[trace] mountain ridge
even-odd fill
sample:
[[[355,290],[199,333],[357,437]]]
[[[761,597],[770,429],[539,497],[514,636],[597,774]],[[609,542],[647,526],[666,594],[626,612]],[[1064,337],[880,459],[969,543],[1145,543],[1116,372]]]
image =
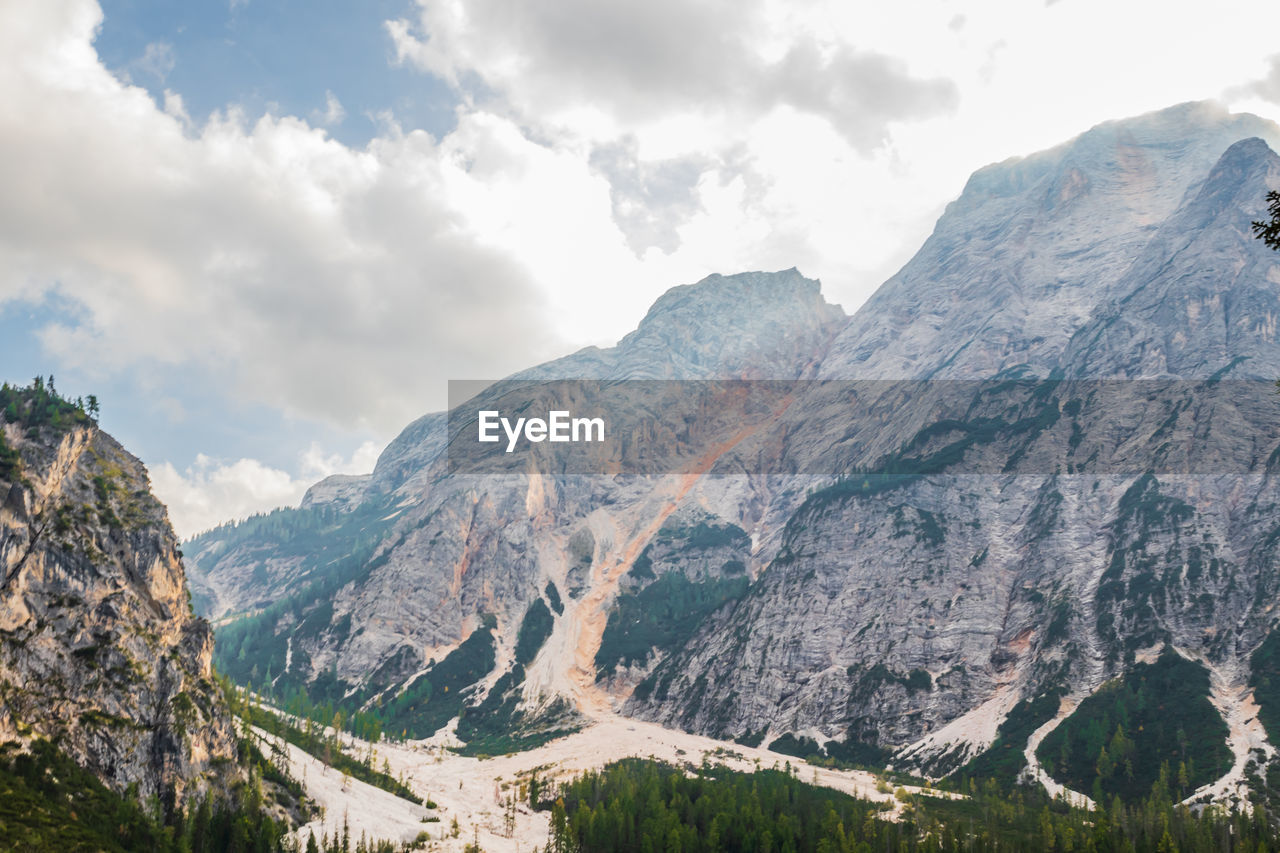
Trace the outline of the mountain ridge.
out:
[[[972,402],[892,382],[870,400],[884,420],[841,423],[839,401],[821,387],[799,393],[788,414],[833,430],[799,446],[763,426],[745,439],[746,451],[774,446],[828,475],[691,478],[552,478],[534,472],[493,482],[450,476],[442,460],[444,415],[425,415],[392,442],[366,486],[364,510],[313,502],[294,518],[311,539],[222,533],[191,544],[197,571],[229,592],[221,614],[289,594],[288,605],[226,626],[227,655],[251,654],[282,690],[324,690],[374,709],[386,691],[426,690],[470,637],[493,650],[488,671],[463,688],[469,721],[498,707],[523,709],[522,726],[565,701],[578,709],[574,724],[617,711],[715,737],[810,740],[827,758],[893,760],[939,775],[980,757],[1026,701],[1064,689],[1061,709],[1170,644],[1210,670],[1213,700],[1229,713],[1249,678],[1249,657],[1268,634],[1273,532],[1268,509],[1280,504],[1270,469],[1205,476],[1142,477],[1093,469],[973,477],[950,463],[859,496],[841,477],[891,457],[914,464],[908,446],[1013,461],[1068,446],[1124,460],[1126,438],[1157,449],[1163,431],[1218,425],[1199,445],[1226,458],[1263,440],[1276,425],[1257,399],[1234,401],[1181,388],[1168,398],[1119,400],[1109,412],[1063,379],[1164,377],[1203,380],[1280,374],[1273,318],[1280,315],[1280,263],[1248,234],[1247,222],[1280,180],[1276,157],[1261,138],[1280,139],[1276,126],[1199,103],[1099,126],[1053,150],[978,170],[914,258],[849,319],[794,270],[717,277],[669,291],[615,349],[581,351],[514,377],[886,379],[1041,379],[1042,386],[974,387]],[[538,604],[556,614],[534,655],[516,667],[517,636]],[[363,554],[344,575],[294,553],[313,547],[354,554]],[[1243,795],[1243,760],[1219,796]],[[635,628],[622,613],[667,614]],[[649,650],[601,660],[605,649]],[[960,420],[937,420],[956,406]]]

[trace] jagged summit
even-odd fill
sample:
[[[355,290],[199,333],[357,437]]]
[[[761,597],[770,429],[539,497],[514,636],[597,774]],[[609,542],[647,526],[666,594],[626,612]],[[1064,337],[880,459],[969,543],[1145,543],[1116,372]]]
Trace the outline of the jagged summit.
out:
[[[1244,137],[1259,137],[1280,144],[1280,128],[1255,116],[1231,114],[1211,103],[1187,103],[1140,117],[1104,123],[1053,149],[981,168],[945,212],[919,252],[857,311],[821,368],[824,376],[874,378],[946,377],[979,379],[1019,365],[1043,376],[1062,366],[1067,344],[1100,306],[1117,297],[1120,281],[1141,251],[1190,193],[1194,193],[1225,150]]]
[[[616,348],[630,375],[644,375],[637,362],[651,363],[657,355],[672,353],[666,376],[677,378],[736,376],[756,378],[793,378],[811,367],[814,352],[847,317],[841,309],[824,301],[819,281],[805,278],[794,268],[773,273],[751,272],[728,276],[712,275],[693,285],[674,287],[657,300],[636,330],[622,339]]]
[[[589,348],[517,375],[521,378],[673,378],[688,379],[722,377],[763,378],[794,378],[812,368],[815,354],[848,318],[839,307],[825,302],[819,282],[791,269],[775,272],[749,272],[726,276],[713,274],[693,284],[675,286],[659,297],[635,329],[609,349]]]
[[[803,276],[795,267],[789,269],[773,272],[754,271],[729,275],[713,274],[693,284],[673,286],[656,300],[634,331],[625,336],[618,344],[623,348],[650,334],[663,334],[671,327],[704,326],[711,317],[726,317],[732,326],[740,327],[763,323],[776,324],[790,315],[815,315],[823,319],[843,316],[839,307],[828,305],[822,295],[820,282]]]
[[[592,347],[515,374],[516,379],[693,379],[722,377],[788,379],[811,374],[830,340],[848,320],[841,307],[825,302],[819,280],[806,278],[795,268],[774,272],[748,272],[725,276],[716,273],[692,284],[674,286],[658,298],[634,331],[609,348]],[[423,472],[444,448],[446,419],[443,413],[432,413],[413,422],[381,453],[367,487],[371,494],[385,494],[402,487],[415,473]],[[338,498],[348,504],[358,481],[330,479],[323,489],[310,493],[309,504]]]
[[[1202,378],[1217,374],[1270,380],[1280,375],[1280,342],[1276,336],[1276,319],[1280,314],[1280,258],[1252,236],[1250,221],[1263,217],[1266,191],[1280,187],[1280,158],[1264,140],[1254,137],[1234,143],[1163,224],[1114,286],[1112,298],[1097,307],[1092,317],[1074,336],[1062,359],[1064,375],[1088,377],[1146,378],[1161,377]]]

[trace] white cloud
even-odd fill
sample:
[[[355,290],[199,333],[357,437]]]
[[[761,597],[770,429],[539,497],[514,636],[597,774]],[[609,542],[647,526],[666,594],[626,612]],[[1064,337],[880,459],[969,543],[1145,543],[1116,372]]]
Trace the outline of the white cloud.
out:
[[[286,505],[296,505],[310,484],[293,478],[285,471],[269,467],[253,459],[241,459],[229,464],[220,464],[201,453],[193,465],[181,472],[168,462],[151,467],[150,473],[153,489],[158,498],[168,506],[171,521],[178,536],[183,539],[224,522]]]
[[[1226,96],[1231,98],[1244,99],[1254,97],[1276,104],[1280,104],[1280,53],[1269,57],[1267,70],[1265,76],[1242,85],[1232,87],[1226,92]]]
[[[700,175],[715,162],[697,155],[647,162],[640,160],[634,137],[594,148],[588,160],[609,182],[613,220],[626,236],[631,249],[639,255],[652,246],[668,254],[676,251],[680,244],[678,229],[689,221],[700,209],[696,188]]]
[[[468,224],[474,217],[457,199],[483,179],[470,171],[492,135],[501,135],[513,169],[542,150],[501,121],[471,123],[478,155],[420,133],[390,133],[361,151],[345,147],[296,118],[267,116],[249,127],[234,110],[192,130],[176,98],[161,111],[143,90],[122,84],[101,66],[90,44],[100,13],[91,1],[61,0],[0,15],[0,181],[7,187],[0,209],[0,298],[52,290],[87,307],[86,322],[48,327],[40,334],[45,347],[64,364],[94,375],[151,362],[207,365],[228,394],[300,415],[390,434],[443,397],[446,379],[460,374],[498,375],[558,351],[543,319],[542,294],[517,255],[495,246]]]
[[[176,65],[176,59],[172,45],[165,42],[154,42],[146,45],[142,56],[130,63],[129,68],[144,75],[150,76],[163,83]]]
[[[558,148],[587,151],[611,185],[613,216],[635,249],[658,248],[646,256],[650,273],[689,268],[675,258],[708,261],[718,271],[794,264],[823,279],[827,290],[853,309],[927,237],[933,219],[974,168],[1056,144],[1101,121],[1158,109],[1185,100],[1215,97],[1230,83],[1255,79],[1280,22],[1280,7],[1263,11],[1255,4],[1225,3],[1210,16],[1195,7],[1136,1],[1122,6],[1087,0],[1052,7],[1009,0],[967,7],[961,16],[947,0],[917,0],[902,4],[840,4],[754,0],[665,0],[640,4],[577,0],[511,5],[493,0],[418,0],[418,15],[387,24],[401,60],[453,82],[467,104],[515,119]],[[712,215],[709,194],[741,179],[740,207]],[[731,238],[743,226],[763,242],[748,244]]]
[[[299,456],[301,475],[295,477],[286,471],[268,466],[255,459],[242,458],[233,462],[221,462],[203,454],[197,455],[194,464],[180,471],[168,461],[150,467],[150,476],[155,494],[168,507],[172,524],[179,537],[184,539],[229,520],[238,519],[283,506],[296,506],[310,486],[317,481],[333,474],[358,474],[371,472],[381,448],[369,440],[361,445],[348,460],[339,454],[327,453],[315,442]]]
[[[762,0],[651,0],[645,4],[584,0],[512,4],[495,0],[419,1],[420,17],[387,24],[400,58],[465,87],[469,74],[503,97],[524,119],[571,125],[588,108],[596,108],[614,128],[683,113],[702,114],[741,128],[783,105],[826,117],[861,151],[871,151],[886,140],[889,122],[942,113],[956,104],[956,86],[946,78],[919,78],[902,60],[844,40],[826,39],[806,21],[788,18]]]
[[[313,482],[335,474],[364,474],[372,471],[382,449],[378,444],[372,441],[364,441],[348,460],[337,453],[325,453],[318,442],[312,442],[306,451],[301,454],[301,469],[303,478]]]
[[[345,109],[337,97],[330,91],[326,91],[326,100],[325,109],[313,111],[312,118],[319,125],[330,128],[340,125],[346,117]]]

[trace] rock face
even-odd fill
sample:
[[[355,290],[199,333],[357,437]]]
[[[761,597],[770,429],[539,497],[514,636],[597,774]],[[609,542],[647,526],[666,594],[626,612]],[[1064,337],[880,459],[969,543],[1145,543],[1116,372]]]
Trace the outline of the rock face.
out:
[[[880,747],[902,748],[994,700],[997,720],[1015,701],[1066,685],[1085,695],[1144,653],[1168,643],[1207,665],[1222,682],[1242,687],[1249,679],[1249,656],[1271,628],[1276,600],[1275,510],[1280,487],[1266,461],[1280,439],[1280,425],[1265,388],[1246,395],[1258,410],[1241,417],[1228,400],[1199,390],[1149,409],[1113,394],[1104,405],[1085,401],[1100,385],[1066,382],[1039,403],[983,385],[959,426],[927,449],[947,447],[983,423],[998,430],[964,454],[994,453],[1012,472],[1026,455],[1079,441],[1084,475],[1046,465],[1030,474],[972,476],[963,462],[936,469],[932,476],[867,495],[819,490],[786,519],[778,555],[736,607],[716,614],[626,707],[634,714],[699,730],[739,735],[767,729]],[[1266,189],[1280,185],[1280,159],[1258,138],[1232,144],[1139,247],[1070,337],[1055,344],[1015,341],[1018,361],[984,359],[1016,376],[1021,368],[1067,377],[1272,378],[1280,374],[1280,347],[1271,324],[1280,309],[1280,260],[1251,238],[1248,220],[1259,218]],[[1227,460],[1220,470],[1205,462],[1198,476],[1142,475],[1106,462],[1132,444],[1153,447],[1176,432],[1175,445],[1195,433],[1201,440],[1185,461]],[[927,400],[903,404],[895,423],[876,425],[903,446],[916,445],[930,427]],[[877,450],[847,457],[844,468],[875,467]],[[843,358],[857,317],[833,347],[833,358]],[[1013,424],[1038,422],[1043,430],[1031,440]],[[801,400],[796,419],[823,408]],[[827,360],[822,371],[851,369]],[[943,369],[965,372],[958,359]]]
[[[208,624],[191,612],[181,559],[164,507],[152,496],[144,466],[82,415],[69,426],[31,426],[18,405],[0,423],[6,445],[17,454],[17,465],[0,478],[0,493],[7,494],[0,515],[0,741],[41,737],[55,741],[65,753],[119,791],[136,784],[139,795],[170,803],[181,801],[227,769],[235,754],[234,727],[212,678],[213,638]]]
[[[1251,238],[1250,221],[1265,218],[1264,203],[1255,193],[1280,184],[1280,162],[1264,140],[1254,137],[1233,144],[1155,232],[1122,275],[1107,300],[1096,307],[1088,322],[1075,333],[1061,362],[1063,370],[1079,376],[1152,377],[1156,376],[1207,377],[1231,365],[1225,376],[1271,378],[1280,376],[1275,330],[1275,294],[1280,281],[1273,252],[1260,251],[1258,241]]]
[[[1250,235],[1268,189],[1280,186],[1279,129],[1263,121],[1198,103],[1096,128],[1053,150],[979,170],[914,259],[850,319],[822,301],[817,284],[792,272],[716,277],[670,291],[616,348],[581,352],[524,373],[521,378],[773,378],[843,380],[1000,380],[869,385],[859,419],[825,381],[799,386],[784,426],[745,422],[734,451],[781,460],[776,476],[552,477],[534,470],[494,479],[451,476],[443,459],[444,415],[423,417],[387,448],[356,509],[325,516],[313,505],[287,517],[306,536],[272,537],[264,525],[230,526],[191,543],[204,581],[220,590],[218,614],[285,602],[226,628],[228,664],[245,653],[238,677],[348,693],[370,707],[434,670],[483,624],[494,624],[494,666],[467,691],[473,705],[511,666],[522,616],[539,600],[556,614],[547,638],[521,669],[524,708],[535,710],[563,697],[584,713],[608,707],[704,733],[753,739],[793,734],[828,742],[859,760],[889,756],[940,771],[982,750],[1016,703],[1051,691],[1080,697],[1166,644],[1205,664],[1224,691],[1243,689],[1250,677],[1249,658],[1271,629],[1277,592],[1274,452],[1280,440],[1280,404],[1213,383],[1280,377],[1280,260]],[[1103,393],[1099,380],[1206,380],[1157,395]],[[861,485],[860,474],[891,463],[901,478]],[[1216,469],[1196,460],[1232,460]]]
[[[1228,115],[1220,108],[1204,103],[1183,105],[1133,119],[1103,124],[1054,149],[986,167],[973,174],[959,198],[949,205],[918,254],[870,298],[833,345],[821,368],[824,376],[848,378],[985,378],[1021,364],[1042,377],[1061,364],[1068,342],[1101,305],[1125,297],[1133,283],[1121,280],[1163,227],[1168,237],[1190,236],[1169,218],[1209,176],[1210,170],[1229,146],[1248,137],[1276,137],[1275,126],[1249,115]],[[1256,209],[1258,200],[1247,200],[1248,209]]]

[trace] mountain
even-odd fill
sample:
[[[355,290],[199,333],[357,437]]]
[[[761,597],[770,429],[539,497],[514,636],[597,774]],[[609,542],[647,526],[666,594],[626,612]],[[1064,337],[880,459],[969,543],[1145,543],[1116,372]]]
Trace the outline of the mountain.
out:
[[[977,171],[914,258],[850,318],[823,301],[818,284],[793,271],[717,276],[670,291],[616,348],[584,351],[517,375],[539,406],[537,380],[788,379],[783,417],[759,409],[703,412],[697,423],[707,464],[662,477],[565,475],[535,464],[488,479],[450,469],[446,415],[420,418],[387,448],[370,477],[318,484],[303,505],[219,528],[187,544],[207,614],[220,618],[219,664],[240,681],[382,715],[387,731],[421,738],[452,722],[472,750],[521,747],[616,711],[709,735],[837,760],[909,766],[935,775],[968,769],[1080,786],[1079,766],[1096,766],[1102,741],[1189,766],[1179,796],[1243,797],[1275,753],[1262,723],[1280,716],[1269,689],[1276,564],[1280,408],[1268,385],[1279,373],[1280,259],[1251,237],[1268,189],[1280,186],[1280,128],[1202,103],[1099,126],[1056,148]],[[1189,684],[1175,730],[1116,722],[1140,720],[1148,682]],[[1121,785],[1109,774],[1092,794],[1133,794],[1161,764],[1139,762]]]
[[[152,496],[144,466],[77,408],[40,383],[29,389],[4,388],[1,396],[0,493],[5,495],[0,514],[0,742],[29,743],[34,737],[56,743],[62,752],[119,792],[134,786],[142,798],[154,797],[170,805],[228,781],[226,766],[236,755],[235,730],[211,671],[213,636],[208,624],[190,610],[179,548],[163,506]]]
[[[823,350],[846,319],[841,310],[822,299],[819,283],[791,270],[775,274],[714,275],[697,284],[673,288],[655,303],[637,329],[611,349],[589,348],[516,375],[516,379],[593,378],[616,380],[639,379],[699,379],[730,375],[753,378],[792,379],[813,373]],[[380,542],[392,525],[385,516],[439,496],[431,484],[439,476],[446,437],[445,415],[429,414],[409,425],[382,453],[369,477],[332,476],[310,489],[299,512],[285,511],[198,537],[187,546],[193,586],[203,611],[214,619],[277,600],[280,589],[315,578],[318,568],[361,548],[358,539]],[[323,531],[316,540],[310,539],[310,530]],[[308,527],[308,533],[292,532],[295,526]]]
[[[949,205],[919,252],[860,308],[823,362],[822,375],[843,378],[985,378],[1020,365],[1043,377],[1065,362],[1064,353],[1075,333],[1105,304],[1128,292],[1127,274],[1139,254],[1200,185],[1228,146],[1250,137],[1276,138],[1275,126],[1251,115],[1232,115],[1209,103],[1192,103],[1132,119],[1105,123],[1054,149],[979,169],[969,180],[960,197]]]
[[[653,692],[631,699],[630,713],[706,731],[729,724],[728,734],[787,729],[868,748],[949,745],[967,756],[970,744],[990,742],[997,724],[1019,700],[1074,684],[1086,694],[1124,670],[1138,652],[1168,643],[1205,662],[1222,684],[1240,687],[1248,681],[1248,657],[1271,627],[1275,482],[1262,464],[1226,466],[1218,476],[1119,476],[1106,462],[1091,464],[1086,473],[973,478],[964,467],[869,497],[818,492],[787,519],[782,552],[735,609],[708,621],[686,647],[657,668]],[[1280,185],[1280,159],[1259,139],[1246,139],[1229,147],[1152,233],[1096,304],[1056,355],[1033,365],[994,363],[1013,376],[1025,365],[1048,374],[1091,378],[1055,388],[1042,401],[987,385],[959,397],[966,415],[943,436],[960,440],[985,417],[998,420],[989,449],[1003,460],[1074,440],[1108,461],[1133,440],[1147,442],[1162,430],[1213,430],[1197,446],[1192,458],[1263,461],[1274,450],[1280,430],[1265,398],[1247,398],[1263,409],[1243,416],[1218,396],[1175,384],[1155,417],[1124,394],[1108,394],[1104,405],[1080,402],[1101,388],[1093,378],[1203,378],[1280,376],[1280,350],[1269,322],[1280,308],[1280,263],[1249,234],[1268,186]],[[917,445],[938,422],[917,416],[929,403],[916,401],[889,430],[904,446]],[[1046,426],[1031,444],[1011,426],[1039,419]],[[1026,192],[1035,197],[1063,176],[1049,173]],[[944,349],[920,361],[935,366]],[[848,351],[837,339],[833,357]]]
[[[1263,207],[1253,193],[1280,183],[1280,166],[1274,153],[1262,139],[1254,137],[1232,145],[1182,203],[1162,224],[1118,281],[1113,294],[1073,336],[1062,362],[1079,376],[1167,377],[1209,376],[1234,361],[1231,377],[1251,376],[1267,379],[1280,375],[1275,342],[1275,291],[1280,282],[1272,254],[1259,251],[1250,229],[1249,220],[1263,218]]]

